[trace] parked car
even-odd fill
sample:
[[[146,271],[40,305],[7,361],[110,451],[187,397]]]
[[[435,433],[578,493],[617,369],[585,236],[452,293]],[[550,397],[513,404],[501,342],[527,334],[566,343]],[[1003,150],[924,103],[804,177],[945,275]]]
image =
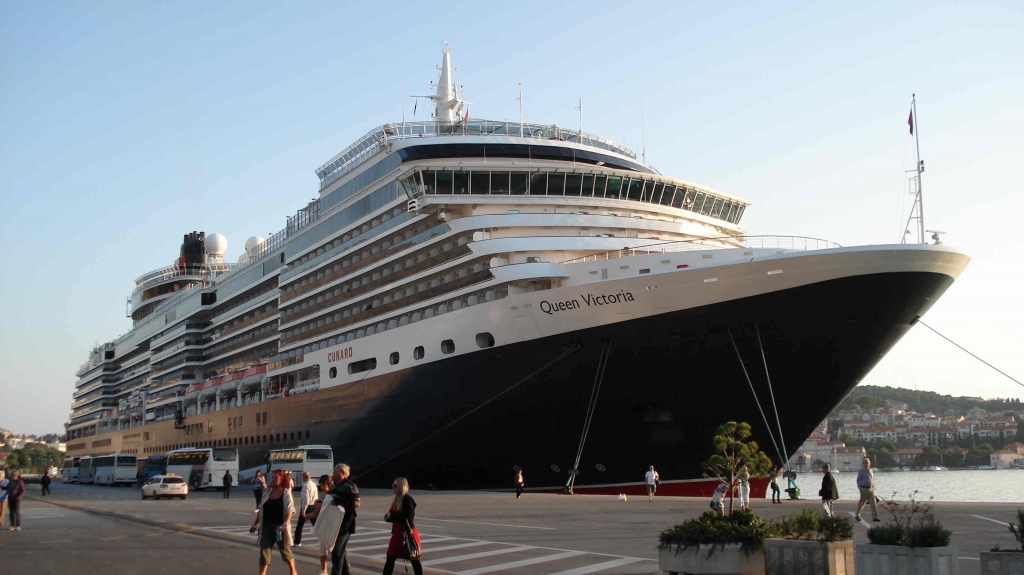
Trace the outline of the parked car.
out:
[[[182,477],[168,474],[155,476],[141,486],[141,495],[142,499],[153,498],[168,498],[177,497],[184,501],[187,497],[189,489],[187,483]]]

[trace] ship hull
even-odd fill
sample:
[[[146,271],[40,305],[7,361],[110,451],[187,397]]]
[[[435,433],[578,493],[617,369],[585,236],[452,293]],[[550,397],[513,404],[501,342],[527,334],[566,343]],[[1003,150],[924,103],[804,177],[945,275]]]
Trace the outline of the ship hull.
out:
[[[337,462],[348,462],[360,485],[386,487],[397,476],[407,477],[415,488],[460,489],[509,489],[515,468],[523,469],[528,488],[556,490],[564,486],[575,462],[593,396],[593,416],[579,459],[576,491],[634,493],[649,465],[654,465],[666,483],[660,494],[709,495],[710,482],[672,482],[701,477],[716,427],[727,421],[746,421],[753,426],[753,438],[775,462],[789,455],[895,344],[954,280],[950,275],[920,270],[851,276],[479,350],[321,391],[185,418],[184,425],[198,435],[185,436],[170,421],[112,433],[115,444],[89,437],[103,449],[80,448],[82,452],[130,451],[162,453],[168,448],[226,442],[239,449],[242,469],[260,464],[267,450],[312,443],[332,445]]]

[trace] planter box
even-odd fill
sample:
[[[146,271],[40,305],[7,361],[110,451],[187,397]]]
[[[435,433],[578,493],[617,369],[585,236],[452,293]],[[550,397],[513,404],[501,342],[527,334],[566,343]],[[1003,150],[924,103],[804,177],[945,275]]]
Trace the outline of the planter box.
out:
[[[828,542],[776,539],[766,539],[764,550],[766,575],[787,575],[798,573],[805,575],[853,575],[855,571],[854,546],[853,540]]]
[[[926,548],[912,548],[908,547],[866,544],[856,544],[855,549],[857,575],[959,575],[959,555],[957,546]]]
[[[981,575],[1024,575],[1024,552],[983,552],[980,554],[981,564]]]
[[[759,575],[764,574],[765,561],[763,553],[759,552],[747,557],[741,548],[740,544],[726,544],[724,549],[718,546],[702,545],[696,549],[681,550],[677,553],[677,547],[672,547],[659,551],[659,569],[664,573],[671,575],[684,574],[740,574]]]

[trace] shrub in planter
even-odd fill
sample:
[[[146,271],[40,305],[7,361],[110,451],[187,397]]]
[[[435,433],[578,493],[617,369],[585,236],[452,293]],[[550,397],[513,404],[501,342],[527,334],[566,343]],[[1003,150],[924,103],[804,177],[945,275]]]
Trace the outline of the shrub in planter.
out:
[[[1019,549],[1001,549],[998,545],[989,552],[980,553],[982,575],[989,575],[1019,573],[1024,572],[1024,509],[1018,509],[1017,514],[1018,524],[1008,523],[1009,529],[1017,541]]]
[[[895,494],[881,505],[890,515],[887,523],[867,530],[870,544],[856,546],[856,567],[859,572],[886,572],[894,574],[909,573],[910,566],[914,566],[914,572],[923,575],[940,572],[955,575],[959,574],[958,548],[950,545],[952,532],[944,528],[932,515],[930,502],[917,501],[915,490],[906,502],[897,501]]]
[[[659,537],[659,566],[661,571],[669,573],[763,573],[764,563],[762,552],[765,539],[774,536],[777,531],[776,525],[766,521],[748,510],[737,510],[728,516],[721,516],[713,511],[707,511],[697,518],[691,519],[662,531]]]
[[[765,571],[768,575],[787,575],[796,572],[812,575],[825,575],[854,572],[853,526],[850,520],[842,517],[827,517],[811,507],[796,515],[784,517],[779,522],[778,533],[787,539],[771,539],[764,541]]]

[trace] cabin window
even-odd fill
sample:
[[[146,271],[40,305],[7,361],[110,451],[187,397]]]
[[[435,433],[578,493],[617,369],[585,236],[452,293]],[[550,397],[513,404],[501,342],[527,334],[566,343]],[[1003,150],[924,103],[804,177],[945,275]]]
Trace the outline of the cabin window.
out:
[[[511,194],[516,195],[525,195],[528,190],[528,181],[529,175],[525,172],[512,172],[510,178],[510,186]]]
[[[476,334],[476,342],[479,348],[488,348],[494,346],[495,342],[493,335],[487,332]]]
[[[329,371],[329,377],[332,379],[336,378],[337,374],[337,368],[335,367],[331,367]]]
[[[558,173],[548,173],[547,195],[552,196],[560,196],[564,195],[565,175]]]
[[[469,193],[469,172],[462,172],[456,171],[453,176],[454,186],[454,193],[462,195]]]
[[[483,172],[475,171],[471,173],[471,184],[470,193],[474,195],[485,195],[489,194],[489,172]]]
[[[389,360],[391,365],[395,365],[399,363],[399,361],[400,357],[399,352],[391,352]]]
[[[419,360],[423,359],[424,355],[424,350],[423,346],[417,346],[414,350],[414,359]]]
[[[441,349],[443,354],[452,354],[455,350],[455,346],[453,340],[443,340],[441,344]]]
[[[567,174],[565,178],[565,196],[580,196],[581,194],[582,176],[579,174]]]
[[[530,175],[529,195],[546,195],[547,176],[547,172],[537,172]]]
[[[453,194],[453,176],[451,171],[438,171],[436,174],[436,194]]]
[[[353,374],[365,372],[376,368],[377,364],[376,358],[369,358],[364,360],[353,362],[348,365],[348,373]]]
[[[491,173],[491,194],[509,194],[509,172],[498,171]]]

